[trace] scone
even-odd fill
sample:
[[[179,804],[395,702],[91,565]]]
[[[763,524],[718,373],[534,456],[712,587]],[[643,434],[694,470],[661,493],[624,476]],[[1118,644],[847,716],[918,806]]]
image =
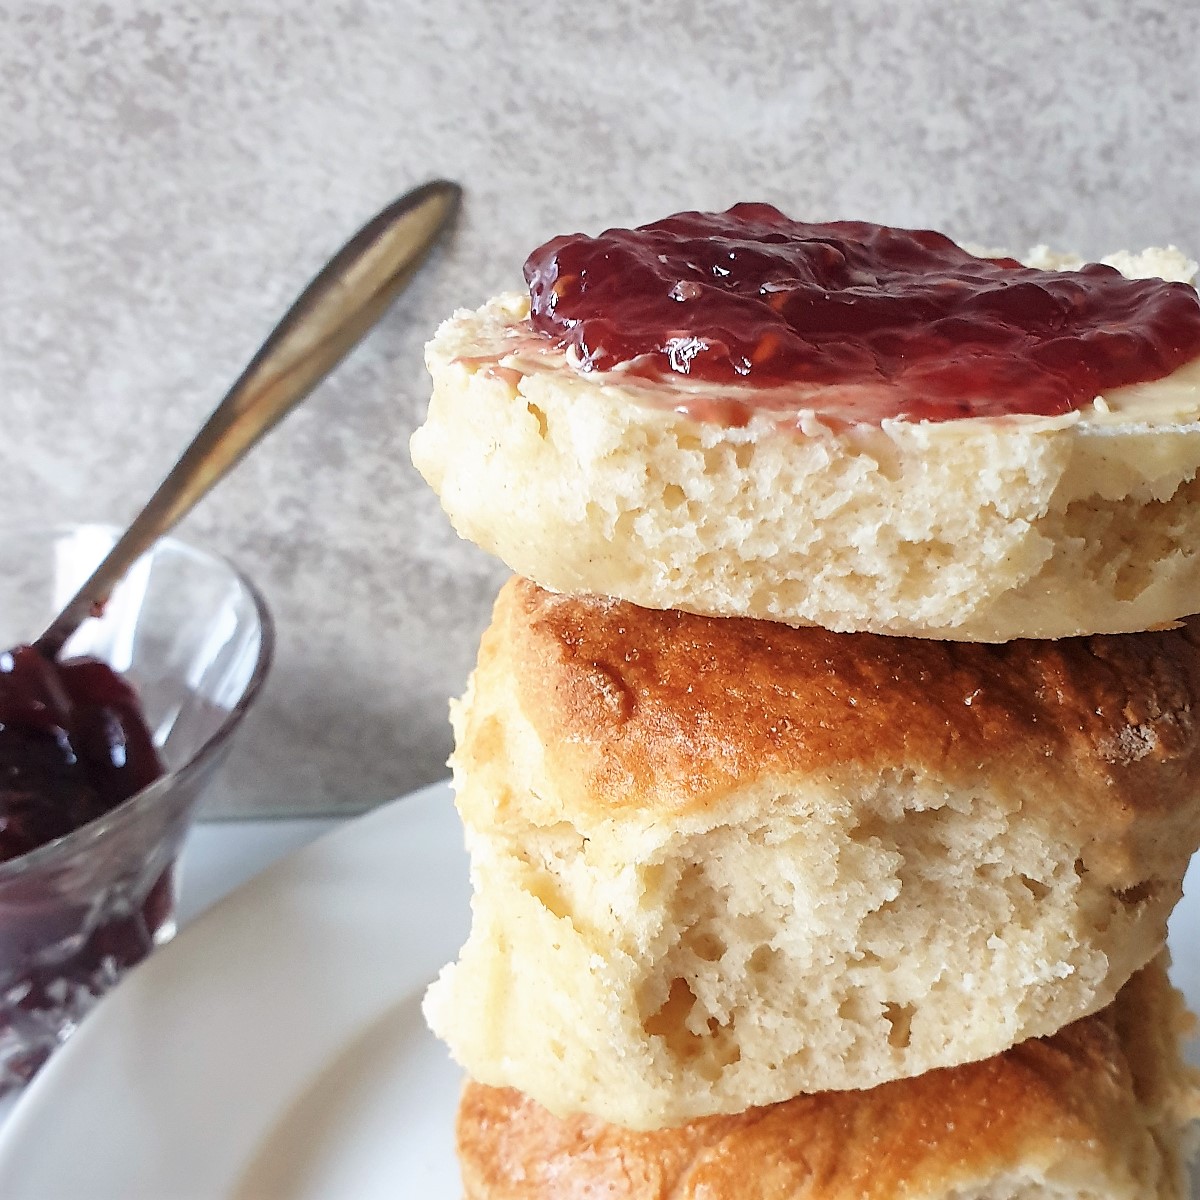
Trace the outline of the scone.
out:
[[[775,1106],[650,1133],[635,1133],[586,1117],[559,1119],[515,1091],[468,1083],[458,1114],[458,1146],[467,1200],[768,1200],[1044,1200],[1185,1200],[1189,1125],[1200,1116],[1199,1080],[1181,1063],[1177,1040],[1185,1015],[1180,997],[1171,990],[1160,961],[1133,977],[1112,1006],[1043,1040],[1030,1040],[993,1059],[861,1091],[805,1096]]]
[[[532,257],[544,306],[540,325],[527,295],[510,293],[445,322],[427,349],[434,390],[427,420],[411,439],[413,462],[436,490],[457,531],[549,589],[614,595],[647,606],[920,637],[991,641],[1145,630],[1200,609],[1200,304],[1191,286],[1197,266],[1172,250],[1114,257],[1123,273],[1174,280],[1073,323],[1076,292],[1133,284],[1105,267],[1042,274],[970,256],[931,234],[911,234],[934,248],[906,275],[878,247],[909,232],[865,226],[800,227],[762,206],[739,206],[729,214],[690,214],[593,240],[612,260],[611,279],[593,262],[581,299],[595,296],[592,340],[581,350],[571,339],[585,318],[563,317],[561,337],[546,328],[586,272],[565,273],[557,248]],[[753,347],[729,353],[701,378],[694,347],[725,346],[740,319],[769,347],[799,331],[812,342],[815,364],[790,359],[764,378]],[[796,279],[812,266],[772,257],[810,247],[850,254],[856,237],[892,274],[852,264],[813,284]],[[606,338],[631,355],[643,294],[671,306],[678,328],[629,360],[601,353]],[[758,313],[727,315],[728,292],[713,289],[720,251],[747,264],[736,281],[770,319],[778,308],[789,320],[762,335]],[[991,344],[1029,315],[1006,360],[991,362]],[[1059,368],[1078,385],[1057,398],[1043,395]],[[673,231],[686,218],[714,234],[687,241]],[[928,311],[927,291],[961,290],[939,308]],[[1106,344],[1116,366],[1092,368]],[[919,322],[895,332],[896,309]],[[1122,353],[1144,369],[1122,373]],[[827,231],[805,241],[792,228]],[[1037,255],[1043,266],[1077,265]]]
[[[427,994],[426,1018],[471,1075],[485,1084],[516,1087],[558,1115],[582,1111],[631,1128],[650,1129],[829,1089],[859,1088],[991,1056],[1109,1004],[1122,984],[1160,949],[1189,857],[1200,842],[1200,625],[1134,635],[988,645],[840,634],[767,622],[658,611],[595,597],[554,595],[520,579],[503,587],[465,699],[455,708],[454,782],[472,861],[473,923],[468,943]]]

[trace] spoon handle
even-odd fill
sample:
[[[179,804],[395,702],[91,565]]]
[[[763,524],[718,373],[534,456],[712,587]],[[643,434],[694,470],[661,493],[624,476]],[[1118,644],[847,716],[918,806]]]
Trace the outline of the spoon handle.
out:
[[[407,284],[456,213],[462,190],[454,183],[440,180],[426,183],[396,200],[367,223],[324,267],[286,313],[145,506],[90,577],[33,645],[47,658],[55,658],[74,630],[101,606],[130,567],[161,536],[174,526],[233,466],[349,353]]]

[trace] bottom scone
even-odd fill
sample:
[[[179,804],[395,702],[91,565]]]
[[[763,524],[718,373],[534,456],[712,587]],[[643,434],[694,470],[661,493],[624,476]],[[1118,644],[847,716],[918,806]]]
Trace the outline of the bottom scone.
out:
[[[706,1117],[677,1128],[638,1133],[588,1117],[558,1118],[514,1090],[467,1083],[458,1115],[458,1146],[467,1200],[668,1200],[1081,1200],[1184,1200],[1187,1194],[1187,1142],[1200,1113],[1200,1078],[1180,1060],[1179,1039],[1191,1021],[1159,958],[1131,979],[1111,1006],[1046,1038],[1029,1040],[994,1058],[856,1092],[820,1093],[730,1116]]]

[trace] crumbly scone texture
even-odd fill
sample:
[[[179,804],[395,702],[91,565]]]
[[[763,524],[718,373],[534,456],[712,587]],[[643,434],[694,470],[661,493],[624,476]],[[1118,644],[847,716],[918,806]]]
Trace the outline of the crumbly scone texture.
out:
[[[929,424],[890,419],[877,426],[843,425],[820,418],[829,390],[805,400],[814,411],[796,421],[762,414],[742,428],[694,418],[673,409],[690,382],[655,385],[615,373],[582,373],[529,326],[527,299],[514,292],[446,321],[426,350],[434,388],[427,419],[411,440],[412,461],[437,492],[457,531],[549,589],[613,595],[650,607],[923,637],[991,641],[1144,630],[1200,610],[1200,363],[1191,363],[1165,380],[1116,390],[1089,410],[1058,417],[971,418]],[[1114,257],[1125,272],[1191,279],[1196,265],[1176,255]],[[1042,253],[1038,265],[1072,265]]]
[[[1180,1060],[1178,1040],[1187,1018],[1180,996],[1170,988],[1161,960],[1135,975],[1110,1007],[1049,1037],[1026,1042],[993,1059],[861,1091],[803,1096],[774,1106],[648,1133],[636,1133],[587,1117],[558,1118],[516,1091],[468,1082],[458,1111],[457,1141],[467,1200],[897,1200],[1171,1200],[1187,1200],[1186,1153],[1190,1123],[1200,1117],[1198,1079]]]
[[[455,786],[472,859],[473,927],[458,963],[446,968],[426,997],[427,1020],[480,1082],[518,1088],[558,1115],[583,1111],[632,1128],[654,1128],[828,1089],[858,1088],[990,1056],[1109,1004],[1126,979],[1159,951],[1190,855],[1200,843],[1200,626],[1127,636],[991,645],[899,639],[645,609],[604,598],[557,595],[518,579],[503,587],[465,699],[455,707]]]

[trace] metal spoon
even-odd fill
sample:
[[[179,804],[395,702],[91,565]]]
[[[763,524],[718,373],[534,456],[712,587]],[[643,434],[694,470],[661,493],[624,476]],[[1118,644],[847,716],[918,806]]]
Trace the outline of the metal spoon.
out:
[[[45,658],[54,659],[82,621],[100,612],[113,589],[139,557],[188,512],[272,428],[332,371],[375,323],[409,281],[456,214],[463,191],[454,183],[437,179],[412,190],[381,211],[339,250],[295,301],[148,502],[93,573],[33,645]]]

